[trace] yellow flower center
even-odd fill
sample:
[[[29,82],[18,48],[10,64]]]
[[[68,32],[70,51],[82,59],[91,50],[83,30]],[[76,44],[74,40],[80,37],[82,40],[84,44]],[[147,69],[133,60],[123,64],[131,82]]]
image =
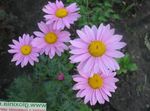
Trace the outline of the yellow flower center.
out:
[[[31,53],[32,49],[33,48],[29,45],[25,45],[21,47],[21,53],[24,55],[29,55]]]
[[[89,53],[93,56],[95,57],[99,57],[103,55],[105,53],[106,49],[106,47],[104,43],[100,41],[93,41],[89,44],[88,49]]]
[[[56,11],[56,16],[60,18],[62,18],[68,15],[68,11],[64,8],[61,8]]]
[[[94,89],[98,89],[102,87],[103,85],[103,78],[98,74],[94,74],[93,76],[88,79],[88,83],[90,87]]]
[[[53,44],[57,41],[57,37],[58,38],[56,34],[52,32],[50,32],[46,34],[45,37],[45,41],[49,44]]]

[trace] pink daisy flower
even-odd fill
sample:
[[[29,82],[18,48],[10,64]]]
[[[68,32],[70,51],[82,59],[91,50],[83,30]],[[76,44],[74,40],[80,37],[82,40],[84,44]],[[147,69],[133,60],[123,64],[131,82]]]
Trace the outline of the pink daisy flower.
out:
[[[70,47],[71,49],[70,53],[73,54],[70,58],[71,62],[74,63],[78,63],[79,61],[78,69],[79,71],[86,72],[94,73],[103,71],[102,72],[107,74],[108,73],[108,69],[114,71],[117,69],[119,69],[119,66],[115,58],[120,58],[124,56],[124,55],[122,52],[118,51],[126,45],[126,43],[119,41],[123,38],[121,37],[123,36],[114,34],[114,29],[112,29],[111,30],[110,25],[105,26],[102,24],[97,28],[96,26],[92,26],[92,28],[86,26],[81,30],[77,30],[77,33],[80,38],[73,40],[70,41],[71,45]]]
[[[109,72],[111,74],[106,75],[106,74],[95,73],[91,78],[90,76],[92,75],[88,74],[82,74],[74,75],[73,78],[74,81],[77,82],[73,87],[73,90],[78,90],[77,94],[76,95],[77,98],[83,98],[84,96],[84,102],[86,105],[89,101],[91,105],[95,105],[98,101],[99,104],[104,104],[106,100],[108,103],[109,101],[109,97],[112,97],[111,92],[115,92],[116,88],[117,88],[115,84],[118,80],[118,79],[114,77],[117,74]]]
[[[78,20],[79,17],[80,19],[80,14],[78,12],[79,8],[77,7],[76,3],[72,3],[72,4],[66,7],[64,7],[64,3],[63,5],[62,1],[60,1],[56,0],[56,3],[48,2],[48,4],[44,6],[43,11],[47,14],[43,17],[45,18],[47,22],[45,23],[50,24],[54,22],[54,24],[53,28],[56,29],[64,29],[65,25],[68,28],[70,28],[70,25],[73,24],[74,24],[74,22]]]
[[[56,53],[59,57],[60,56],[62,55],[60,54],[64,52],[64,50],[68,50],[68,47],[63,43],[68,42],[69,42],[70,38],[70,33],[67,31],[62,31],[59,29],[60,30],[54,29],[53,28],[53,24],[48,24],[50,25],[43,23],[45,22],[41,22],[37,24],[39,25],[38,26],[41,31],[35,31],[34,33],[37,37],[33,40],[32,45],[38,48],[39,49],[41,49],[41,54],[45,53],[47,56],[48,54],[51,59],[55,56]]]
[[[21,67],[23,67],[27,65],[29,62],[33,67],[34,63],[34,62],[38,62],[39,61],[38,58],[39,54],[38,53],[38,49],[32,46],[31,43],[33,39],[33,36],[31,36],[28,34],[23,34],[23,36],[21,37],[19,37],[19,41],[13,40],[12,39],[13,43],[14,44],[10,44],[9,47],[12,49],[8,50],[9,53],[14,54],[14,55],[11,61],[13,62],[16,61],[16,65],[22,64],[21,65]]]

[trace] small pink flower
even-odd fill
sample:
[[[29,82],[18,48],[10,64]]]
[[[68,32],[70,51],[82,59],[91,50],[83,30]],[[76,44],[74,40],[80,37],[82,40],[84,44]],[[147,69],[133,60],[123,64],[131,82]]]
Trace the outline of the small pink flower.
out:
[[[70,28],[70,24],[74,24],[75,20],[76,22],[80,16],[81,15],[77,12],[79,9],[76,4],[77,3],[72,3],[72,4],[66,7],[64,7],[64,3],[63,5],[62,1],[60,1],[56,0],[56,3],[48,2],[48,4],[44,6],[43,11],[47,14],[44,16],[47,22],[45,23],[50,24],[54,22],[53,28],[56,29],[64,29],[65,25],[68,28]]]
[[[43,22],[39,22],[41,23],[38,23],[38,26],[41,31],[35,31],[34,33],[37,37],[33,40],[32,44],[33,46],[38,48],[41,49],[41,54],[45,53],[47,56],[48,54],[51,59],[55,56],[56,53],[59,57],[60,56],[62,55],[60,54],[64,52],[64,50],[68,50],[68,46],[64,44],[67,42],[69,42],[70,38],[70,33],[67,31],[63,31],[59,29],[60,30],[54,29],[53,28],[53,24],[50,24],[48,25]]]
[[[21,67],[23,67],[27,65],[29,62],[32,66],[34,65],[34,61],[36,62],[40,61],[38,59],[39,54],[38,53],[39,50],[37,48],[33,47],[31,43],[33,39],[33,36],[29,36],[29,34],[23,34],[23,37],[19,37],[19,41],[13,40],[12,39],[13,43],[14,44],[10,44],[9,46],[11,49],[7,51],[10,53],[14,54],[14,55],[11,61],[13,62],[16,61],[16,65],[22,64],[21,65]]]
[[[79,63],[78,68],[79,71],[85,72],[89,72],[92,74],[97,72],[101,72],[101,71],[106,74],[108,73],[108,69],[114,71],[119,69],[119,66],[115,58],[120,58],[124,56],[124,54],[119,50],[124,47],[125,47],[126,43],[122,42],[121,43],[122,35],[120,35],[114,34],[114,29],[112,29],[111,30],[110,25],[105,26],[102,24],[97,28],[96,26],[92,26],[92,28],[88,27],[90,26],[85,26],[83,29],[79,30],[77,30],[77,33],[80,38],[75,39],[70,41],[70,42],[72,45],[70,46],[71,50],[70,53],[73,54],[70,58],[71,62],[74,63]]]
[[[64,80],[64,74],[63,73],[59,73],[57,77],[57,79],[61,81]]]
[[[98,73],[92,74],[93,76],[91,77],[91,74],[83,74],[83,73],[79,75],[79,74],[73,76],[73,80],[76,82],[78,82],[73,86],[73,90],[78,90],[78,93],[76,95],[77,98],[84,98],[84,102],[86,105],[89,101],[91,105],[95,105],[98,101],[99,104],[104,104],[106,100],[108,103],[109,101],[109,97],[112,97],[111,92],[115,92],[116,88],[117,88],[115,84],[118,80],[115,76],[117,74],[109,72],[110,74],[105,75],[107,74]]]

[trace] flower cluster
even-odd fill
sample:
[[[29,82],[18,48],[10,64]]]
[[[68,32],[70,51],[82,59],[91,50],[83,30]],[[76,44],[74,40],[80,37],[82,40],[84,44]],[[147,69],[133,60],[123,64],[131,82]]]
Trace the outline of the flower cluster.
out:
[[[47,13],[44,16],[45,20],[44,22],[42,21],[39,23],[38,24],[40,31],[36,31],[32,33],[34,33],[34,36],[32,35],[31,37],[29,34],[25,34],[21,37],[19,37],[19,41],[13,40],[13,42],[14,44],[9,45],[11,49],[7,52],[15,54],[11,62],[16,61],[16,65],[22,64],[21,65],[21,67],[23,67],[27,65],[29,63],[32,65],[34,65],[34,61],[38,62],[38,58],[39,54],[41,54],[45,53],[46,56],[47,54],[50,58],[51,59],[57,54],[58,56],[62,56],[61,55],[64,51],[69,49],[67,45],[65,43],[70,41],[70,34],[69,32],[64,30],[65,27],[70,28],[70,25],[77,21],[80,16],[80,15],[78,12],[79,8],[77,7],[76,3],[72,3],[72,4],[66,7],[64,5],[61,1],[56,0],[56,3],[48,2],[48,4],[44,6],[43,11],[43,12]],[[32,37],[34,37],[35,35],[35,38]]]
[[[114,29],[111,29],[109,25],[104,26],[102,23],[98,28],[95,26],[91,26],[93,27],[86,26],[80,30],[77,30],[77,35],[78,33],[79,38],[72,40],[70,40],[71,45],[70,47],[71,51],[69,52],[73,55],[70,58],[70,59],[72,63],[79,63],[77,67],[79,74],[74,76],[73,75],[73,80],[78,83],[74,86],[73,90],[79,90],[76,96],[81,98],[84,97],[84,103],[90,102],[91,105],[95,105],[97,102],[101,104],[104,104],[105,100],[110,101],[108,97],[112,97],[110,92],[114,92],[117,87],[116,88],[115,83],[119,80],[115,78],[115,71],[119,69],[119,65],[115,59],[116,58],[120,58],[124,56],[124,54],[119,50],[122,48],[127,44],[123,42],[121,42],[122,37],[123,36],[114,34],[115,33]]]
[[[55,0],[57,1],[54,3],[50,2],[42,9],[45,14],[44,16],[45,20],[38,23],[39,31],[34,31],[34,36],[30,36],[29,34],[25,34],[21,37],[19,37],[19,41],[13,40],[13,44],[8,45],[11,49],[7,52],[14,54],[12,61],[16,61],[16,65],[21,64],[21,68],[25,66],[29,63],[34,66],[34,62],[38,62],[38,56],[42,54],[48,55],[51,60],[57,54],[59,57],[66,50],[70,49],[70,54],[72,54],[70,58],[71,63],[78,63],[77,69],[79,73],[73,76],[73,80],[78,83],[73,86],[73,90],[78,90],[77,94],[76,96],[80,98],[84,98],[84,102],[85,104],[89,102],[91,105],[95,105],[97,102],[101,104],[105,104],[105,101],[109,101],[109,97],[112,97],[111,92],[115,92],[116,87],[115,83],[119,80],[115,77],[116,73],[115,70],[119,70],[119,65],[115,59],[123,57],[125,55],[119,50],[127,45],[123,42],[121,42],[123,36],[115,34],[115,30],[110,27],[110,25],[104,25],[102,24],[98,27],[94,26],[90,27],[85,25],[81,30],[77,30],[77,34],[80,37],[70,41],[70,36],[71,34],[67,31],[65,31],[65,27],[69,29],[71,25],[80,18],[80,14],[78,13],[79,9],[75,2],[66,7],[64,5],[62,1]],[[71,45],[69,46],[65,45],[69,41]],[[58,78],[62,80],[61,74]]]

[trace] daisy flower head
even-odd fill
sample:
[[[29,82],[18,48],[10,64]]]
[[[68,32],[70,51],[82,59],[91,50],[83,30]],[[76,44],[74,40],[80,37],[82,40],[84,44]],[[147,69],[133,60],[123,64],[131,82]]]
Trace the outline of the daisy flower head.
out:
[[[86,105],[89,101],[90,105],[94,105],[98,102],[100,104],[104,104],[106,100],[108,103],[109,101],[109,97],[112,97],[111,92],[115,92],[116,88],[117,88],[115,84],[118,80],[119,79],[115,78],[116,73],[108,72],[112,74],[108,74],[108,75],[101,73],[97,73],[93,74],[92,78],[90,74],[84,74],[80,73],[82,74],[73,75],[73,79],[76,83],[77,82],[73,87],[73,90],[77,90],[78,91],[76,95],[77,98],[84,98],[84,102]]]
[[[65,44],[65,43],[70,41],[70,33],[67,31],[63,31],[60,29],[53,29],[53,24],[47,24],[43,22],[39,22],[41,23],[38,23],[38,28],[39,26],[40,31],[35,31],[34,33],[36,36],[37,37],[33,40],[32,45],[36,47],[41,50],[40,52],[41,54],[45,53],[47,56],[48,54],[51,59],[55,56],[56,53],[60,57],[62,52],[63,54],[64,50],[68,50],[68,46],[66,45]]]
[[[28,34],[23,34],[23,36],[21,37],[19,37],[19,41],[15,40],[12,40],[13,44],[10,44],[9,47],[12,48],[8,50],[9,53],[14,54],[12,60],[10,61],[15,62],[16,60],[16,65],[22,64],[21,65],[21,67],[23,67],[27,65],[29,62],[33,67],[34,63],[34,62],[38,62],[39,61],[38,59],[39,53],[38,55],[39,50],[35,47],[33,47],[31,43],[33,39],[33,36],[31,36]]]
[[[126,45],[126,43],[119,41],[123,38],[122,37],[121,35],[114,34],[114,29],[111,29],[109,24],[105,26],[102,24],[97,28],[96,26],[92,26],[92,28],[88,27],[90,26],[85,26],[83,29],[79,30],[77,30],[77,35],[78,33],[79,38],[75,39],[70,41],[71,44],[70,49],[71,49],[70,53],[73,54],[70,58],[71,62],[74,63],[78,63],[79,61],[78,70],[84,72],[89,72],[92,74],[97,72],[101,72],[101,71],[106,74],[108,73],[108,70],[110,70],[114,71],[119,69],[119,66],[115,58],[120,58],[124,56],[124,54],[120,51],[118,51]]]
[[[56,0],[56,3],[48,2],[48,4],[44,6],[43,11],[47,14],[43,17],[45,18],[47,22],[45,23],[50,24],[54,22],[53,28],[56,29],[64,29],[64,27],[70,28],[71,23],[72,24],[80,18],[80,14],[78,13],[79,9],[76,4],[77,3],[73,3],[66,7],[64,5],[62,1],[60,1]]]

